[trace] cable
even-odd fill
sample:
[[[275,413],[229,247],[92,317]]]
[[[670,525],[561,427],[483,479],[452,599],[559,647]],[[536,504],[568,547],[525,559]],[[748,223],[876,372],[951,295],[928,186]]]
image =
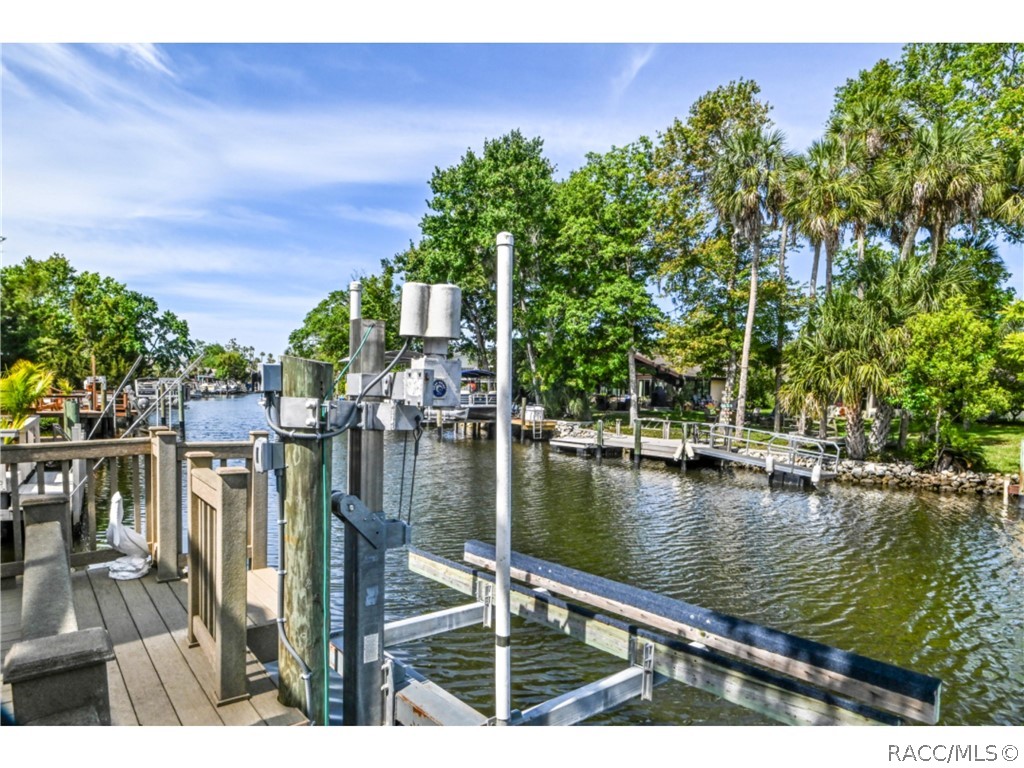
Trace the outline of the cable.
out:
[[[408,430],[404,434],[403,444],[402,467],[400,483],[400,496],[398,506],[398,512],[397,519],[401,520],[404,495],[405,476],[407,451],[408,447]]]
[[[390,363],[367,384],[359,394],[355,402],[355,406],[347,423],[332,432],[299,432],[284,429],[272,416],[273,402],[273,394],[268,391],[266,399],[265,414],[268,426],[279,436],[298,440],[324,440],[333,438],[340,435],[356,424],[359,418],[359,408],[368,392],[388,374],[400,361],[409,346],[409,339],[406,338],[401,348]],[[364,343],[369,334],[368,330],[363,339]]]
[[[406,343],[402,344],[401,347],[386,367],[366,386],[359,392],[359,396],[355,398],[355,407],[358,408],[362,402],[362,398],[366,397],[368,392],[376,386],[379,381],[389,374],[394,367],[398,365],[398,362],[409,347],[409,339],[406,339]]]
[[[330,667],[329,660],[330,626],[331,613],[330,608],[330,572],[331,508],[327,464],[327,449],[322,447],[320,452],[321,464],[321,475],[323,510],[323,566],[322,587],[323,633],[322,642],[323,646],[324,692],[324,726],[328,726],[330,722]]]
[[[327,399],[332,395],[335,387],[358,356],[372,331],[374,326],[370,325],[366,330],[363,337],[354,353],[350,355],[342,369],[332,383],[327,395]]]
[[[411,526],[411,516],[415,486],[416,471],[419,452],[419,445],[420,439],[423,433],[423,430],[419,423],[420,419],[417,417],[417,425],[414,431],[414,456],[411,477],[409,501],[406,523]],[[399,515],[401,514],[401,510],[399,510]]]

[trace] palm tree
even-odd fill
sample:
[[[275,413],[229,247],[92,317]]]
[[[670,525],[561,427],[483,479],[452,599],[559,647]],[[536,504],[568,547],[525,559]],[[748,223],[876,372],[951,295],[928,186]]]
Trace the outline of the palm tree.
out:
[[[820,436],[825,437],[828,405],[838,401],[842,403],[846,414],[846,446],[851,459],[863,460],[867,452],[863,407],[868,390],[878,391],[884,386],[888,372],[886,346],[891,337],[886,334],[882,320],[871,303],[858,298],[846,285],[837,289],[812,311],[812,315],[788,353],[787,382],[783,388],[785,404],[800,407],[809,399],[816,405],[821,415]]]
[[[973,224],[980,217],[987,190],[995,184],[1000,174],[994,149],[972,128],[950,124],[942,119],[921,126],[914,131],[909,152],[905,156],[892,160],[888,168],[891,181],[891,194],[894,207],[904,212],[906,226],[901,252],[902,258],[907,258],[914,244],[918,229],[924,226],[931,236],[931,265],[936,265],[939,251],[952,228],[961,224]]]
[[[757,301],[757,286],[761,241],[765,223],[778,210],[782,192],[782,171],[787,161],[782,132],[743,129],[725,139],[721,155],[717,159],[711,178],[711,197],[720,218],[729,224],[736,236],[744,240],[751,250],[749,298],[740,366],[740,375],[737,394],[735,423],[738,428],[744,425],[750,352]]]
[[[908,146],[913,127],[912,121],[902,102],[896,99],[862,93],[846,104],[833,116],[828,131],[842,142],[847,155],[847,163],[854,174],[860,177],[865,188],[863,197],[848,200],[848,217],[852,220],[859,262],[863,264],[867,231],[872,222],[882,224],[883,209],[881,201],[885,196],[886,177],[880,170],[884,156],[902,152]]]
[[[826,251],[826,296],[831,290],[832,261],[839,245],[841,228],[847,218],[844,209],[846,163],[841,143],[832,136],[812,142],[806,154],[795,159],[790,174],[788,215],[799,222],[800,231],[810,240],[814,249],[809,295],[812,299],[816,296],[818,268],[822,244]]]
[[[942,259],[933,267],[927,257],[912,255],[908,259],[894,258],[884,251],[872,249],[855,277],[858,284],[866,287],[863,299],[878,320],[879,337],[874,354],[885,370],[885,376],[877,382],[876,396],[878,403],[869,439],[870,450],[877,452],[884,448],[895,409],[892,400],[898,389],[899,376],[904,366],[902,354],[907,342],[906,323],[917,313],[937,311],[949,297],[968,290],[976,278],[967,262]],[[901,427],[901,435],[906,429],[905,425]]]
[[[10,428],[19,429],[33,410],[36,402],[48,393],[53,385],[55,377],[54,373],[40,365],[24,360],[19,360],[12,365],[7,374],[0,381],[0,411],[10,423]]]
[[[1019,233],[1024,226],[1024,152],[1007,152],[1003,154],[1002,172],[999,184],[992,187],[993,197],[989,206],[994,212],[994,218],[1009,230]]]

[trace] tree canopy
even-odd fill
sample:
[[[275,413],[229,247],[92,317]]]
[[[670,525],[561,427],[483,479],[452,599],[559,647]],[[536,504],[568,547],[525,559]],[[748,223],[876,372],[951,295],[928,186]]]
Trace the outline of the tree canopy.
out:
[[[932,44],[907,46],[898,61],[883,60],[837,88],[833,110],[819,136],[801,153],[787,147],[754,80],[740,79],[707,91],[658,135],[587,155],[584,164],[559,180],[540,137],[527,138],[518,129],[469,149],[454,166],[433,171],[420,238],[364,282],[364,316],[372,288],[380,287],[379,317],[397,318],[399,281],[454,282],[462,288],[464,336],[460,347],[478,366],[489,367],[493,357],[495,235],[508,230],[516,237],[514,357],[519,385],[554,407],[581,413],[598,388],[624,386],[634,352],[660,353],[678,368],[700,367],[703,375],[725,377],[724,401],[737,403],[737,423],[743,423],[747,406],[774,406],[778,425],[784,412],[827,418],[828,406],[842,401],[853,454],[883,450],[895,407],[932,417],[922,378],[925,368],[912,368],[926,350],[912,344],[910,328],[925,339],[951,317],[972,325],[999,351],[985,374],[1006,396],[981,398],[990,410],[1017,403],[1019,312],[1011,305],[1004,267],[992,243],[995,234],[1019,240],[1024,232],[1024,105],[1019,44]],[[316,306],[290,340],[292,352],[336,360],[347,353],[347,292],[337,289]],[[810,281],[794,283],[786,255],[802,244],[808,246]],[[981,408],[946,404],[942,413],[973,419]],[[875,405],[870,440],[863,417]]]
[[[117,380],[126,375],[138,356],[144,356],[140,374],[176,371],[193,353],[195,345],[190,337],[187,323],[170,311],[160,311],[156,301],[111,278],[92,272],[77,272],[63,255],[55,254],[43,261],[28,257],[21,263],[2,267],[3,302],[0,315],[3,332],[2,365],[6,369],[22,358],[44,366],[61,379],[78,382],[90,374],[94,359],[97,372]]]

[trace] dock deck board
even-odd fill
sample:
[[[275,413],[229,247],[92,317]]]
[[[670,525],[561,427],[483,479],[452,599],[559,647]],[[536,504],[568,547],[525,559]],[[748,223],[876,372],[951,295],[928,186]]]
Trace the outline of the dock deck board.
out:
[[[189,648],[187,637],[187,580],[159,583],[154,571],[142,579],[122,582],[110,579],[105,567],[74,571],[72,585],[79,628],[106,626],[114,645],[115,659],[108,664],[112,725],[295,725],[307,722],[300,711],[277,702],[277,687],[254,655],[247,653],[248,699],[217,707],[212,694],[213,670],[202,648]],[[0,593],[3,628],[2,657],[20,637],[21,587],[19,582]],[[275,575],[271,568],[266,573],[250,572],[248,578],[250,599],[249,622],[273,620],[273,606],[265,603],[274,593],[268,588]],[[1,697],[6,708],[11,709],[11,686],[3,685]]]

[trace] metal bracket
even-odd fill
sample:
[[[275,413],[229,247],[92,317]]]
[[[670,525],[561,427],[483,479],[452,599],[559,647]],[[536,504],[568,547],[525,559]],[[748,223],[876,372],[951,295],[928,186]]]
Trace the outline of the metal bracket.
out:
[[[315,398],[297,397],[279,397],[278,404],[280,426],[285,429],[315,429],[320,421],[320,401]]]
[[[384,402],[382,403],[364,403],[360,427],[365,430],[404,431],[413,431],[419,427],[423,419],[422,412],[419,408],[394,402]]]
[[[493,626],[494,608],[494,585],[490,583],[484,582],[478,586],[479,598],[484,605],[482,627],[489,628]]]
[[[646,642],[643,646],[643,659],[642,663],[643,673],[641,684],[641,701],[651,701],[653,697],[654,679],[654,645]]]
[[[352,525],[375,549],[387,549],[401,547],[410,542],[411,527],[402,521],[385,519],[382,514],[371,512],[357,496],[334,492],[332,496],[332,513],[344,522]]]
[[[370,383],[378,375],[375,373],[349,373],[346,378],[346,391],[349,396],[353,398],[361,394],[365,397],[384,397],[383,384],[379,381],[371,387],[367,388]]]
[[[341,399],[339,398],[327,402],[328,409],[327,420],[329,429],[337,429],[345,426],[349,424],[356,406],[354,401]]]
[[[386,657],[382,666],[383,676],[383,682],[381,689],[384,700],[384,720],[383,725],[388,726],[395,725],[396,703],[395,699],[396,689],[394,671],[394,664],[392,658]]]

